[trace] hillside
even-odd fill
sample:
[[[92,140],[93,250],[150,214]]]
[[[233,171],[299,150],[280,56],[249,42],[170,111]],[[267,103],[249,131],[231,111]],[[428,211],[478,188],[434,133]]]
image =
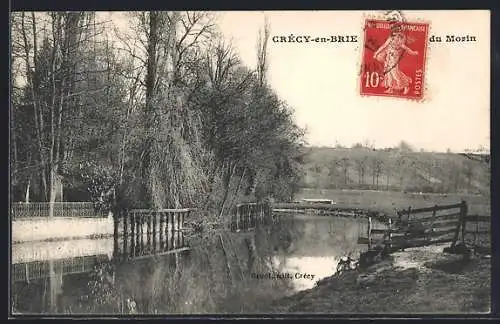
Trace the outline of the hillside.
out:
[[[363,147],[347,148],[310,147],[304,160],[305,164],[301,187],[306,188],[337,189],[362,189],[436,193],[460,193],[489,195],[490,189],[490,168],[489,159],[476,158],[472,155],[449,153],[419,152],[397,148],[379,150]]]

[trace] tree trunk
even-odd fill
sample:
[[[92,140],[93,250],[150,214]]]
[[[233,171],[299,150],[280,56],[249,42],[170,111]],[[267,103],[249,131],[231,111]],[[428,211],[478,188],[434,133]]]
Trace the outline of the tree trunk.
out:
[[[28,180],[28,183],[26,187],[25,202],[25,203],[29,203],[30,199],[30,191],[31,177],[31,173]]]
[[[245,167],[240,177],[234,194],[233,193],[233,198],[230,203],[229,206],[232,206],[234,203],[235,199],[236,199],[240,189],[242,181],[244,177],[246,172],[246,168]]]
[[[21,30],[25,52],[25,62],[27,79],[34,110],[34,118],[40,159],[41,169],[41,175],[43,190],[43,195],[46,201],[48,197],[48,189],[46,177],[46,161],[42,142],[43,118],[42,110],[38,106],[38,98],[33,79],[30,61],[30,46],[26,32],[24,11],[21,15]],[[32,24],[34,43],[36,44],[37,38],[34,16],[34,12],[32,15]],[[37,57],[36,46],[35,44],[33,47],[34,51],[34,57]],[[36,71],[36,60],[34,60],[34,67]]]
[[[127,127],[126,127],[123,133],[120,150],[120,157],[119,166],[120,170],[119,179],[119,184],[122,185],[123,181],[125,162],[125,158],[126,144],[128,132]],[[130,95],[126,113],[125,125],[128,126],[129,121],[135,98],[137,86],[139,75],[137,77],[134,81],[134,83],[130,92]]]
[[[226,181],[224,181],[224,194],[219,214],[219,219],[223,218],[223,214],[227,199],[229,191],[230,184],[235,171],[238,163],[236,163],[231,167],[229,163],[228,168],[228,173],[226,176]]]
[[[56,196],[56,174],[55,165],[51,165],[50,174],[50,187],[49,206],[49,217],[54,217],[54,207]]]
[[[152,132],[152,127],[155,107],[153,102],[155,93],[155,87],[157,75],[157,53],[159,17],[159,13],[155,11],[149,11],[149,32],[147,54],[147,71],[145,83],[146,89],[146,100],[145,123],[146,138],[141,171],[142,181],[144,182],[143,191],[143,198],[148,207],[153,207],[154,203],[152,197],[150,175],[151,161],[152,156],[151,151],[154,145],[154,140]]]

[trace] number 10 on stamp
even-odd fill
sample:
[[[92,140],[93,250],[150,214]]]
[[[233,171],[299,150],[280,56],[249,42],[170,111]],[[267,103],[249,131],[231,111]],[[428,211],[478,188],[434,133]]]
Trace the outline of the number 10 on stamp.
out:
[[[360,80],[361,95],[368,96],[378,96],[397,97],[418,100],[424,99],[424,78],[429,24],[419,22],[402,22],[368,19],[365,23],[361,73]]]

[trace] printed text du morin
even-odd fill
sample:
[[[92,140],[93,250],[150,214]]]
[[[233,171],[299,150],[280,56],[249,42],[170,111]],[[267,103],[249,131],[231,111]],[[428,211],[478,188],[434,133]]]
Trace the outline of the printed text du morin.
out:
[[[322,36],[300,35],[288,34],[290,35],[276,35],[271,38],[274,43],[355,43],[359,41],[359,35],[338,35]],[[429,37],[429,42],[452,42],[456,43],[473,42],[477,42],[477,37],[469,34],[463,35],[449,35],[441,36],[433,35]]]

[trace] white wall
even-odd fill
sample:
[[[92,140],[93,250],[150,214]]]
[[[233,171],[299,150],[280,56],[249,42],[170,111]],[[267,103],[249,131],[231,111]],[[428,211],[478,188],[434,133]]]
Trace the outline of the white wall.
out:
[[[40,218],[25,220],[18,220],[12,221],[12,243],[48,240],[49,239],[58,239],[81,238],[90,237],[94,235],[113,235],[113,220],[111,216],[107,218]]]

